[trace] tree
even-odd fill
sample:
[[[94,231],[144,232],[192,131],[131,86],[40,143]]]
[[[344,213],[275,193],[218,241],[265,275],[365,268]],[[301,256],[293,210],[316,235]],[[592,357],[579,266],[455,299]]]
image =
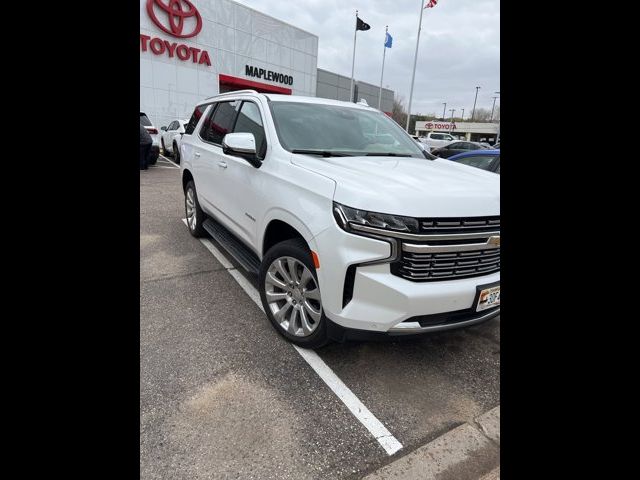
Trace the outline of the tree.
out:
[[[473,119],[474,122],[489,122],[491,117],[491,109],[480,108],[476,108],[475,113]],[[494,114],[495,116],[495,111]]]
[[[391,117],[403,128],[405,128],[407,119],[407,112],[404,103],[404,96],[395,96],[394,99],[392,113]]]

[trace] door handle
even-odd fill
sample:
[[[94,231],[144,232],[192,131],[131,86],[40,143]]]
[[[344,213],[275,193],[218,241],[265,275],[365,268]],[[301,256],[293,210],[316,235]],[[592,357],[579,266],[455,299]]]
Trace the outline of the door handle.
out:
[[[198,152],[194,152],[194,156],[199,157],[200,157],[201,154]]]
[[[219,161],[218,163],[218,167],[219,166],[226,169],[227,167],[227,163],[223,161]]]

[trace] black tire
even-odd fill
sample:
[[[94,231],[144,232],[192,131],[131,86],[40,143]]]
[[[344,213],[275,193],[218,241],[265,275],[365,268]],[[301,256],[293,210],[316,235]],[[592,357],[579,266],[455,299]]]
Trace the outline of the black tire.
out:
[[[206,215],[202,210],[198,202],[196,189],[193,180],[190,180],[185,187],[185,213],[187,220],[188,229],[192,236],[199,238],[206,235],[206,231],[203,227],[203,224],[206,219]],[[195,222],[194,226],[190,221],[189,208],[188,202],[189,202],[189,191],[193,191],[193,211],[195,215]]]
[[[328,335],[327,326],[328,320],[322,310],[321,312],[320,319],[314,331],[309,336],[297,336],[290,333],[281,326],[274,317],[266,297],[266,287],[265,280],[269,268],[274,261],[281,257],[293,257],[306,266],[312,274],[318,286],[317,275],[309,248],[303,239],[297,238],[287,240],[279,243],[270,248],[264,257],[262,261],[259,273],[259,286],[261,299],[264,310],[270,322],[277,332],[291,342],[301,347],[314,349],[319,348],[329,343],[330,339]]]
[[[180,156],[178,147],[176,142],[173,142],[173,156],[175,163],[180,164]]]
[[[166,147],[165,147],[163,138],[161,138],[161,143],[162,151],[163,155],[167,155],[167,152]]]

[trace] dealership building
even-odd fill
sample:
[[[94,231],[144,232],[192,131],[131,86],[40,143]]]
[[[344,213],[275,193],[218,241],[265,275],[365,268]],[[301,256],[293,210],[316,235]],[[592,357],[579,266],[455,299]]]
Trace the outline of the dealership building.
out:
[[[499,123],[483,122],[451,122],[432,120],[430,121],[417,121],[415,127],[416,135],[423,136],[430,132],[435,132],[448,133],[456,137],[470,141],[488,142],[493,144],[498,140],[499,134]]]
[[[266,93],[312,96],[349,101],[350,78],[317,68],[318,58],[318,36],[230,0],[140,0],[140,111],[146,113],[158,128],[178,118],[189,118],[196,103],[220,93],[243,89],[252,89]],[[379,86],[356,81],[352,100],[364,100],[373,107],[378,107]],[[383,89],[381,111],[391,112],[395,93],[391,90]]]

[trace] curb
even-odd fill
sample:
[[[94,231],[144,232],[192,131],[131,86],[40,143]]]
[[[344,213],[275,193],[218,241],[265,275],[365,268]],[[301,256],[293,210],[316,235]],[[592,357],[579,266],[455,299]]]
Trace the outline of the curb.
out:
[[[393,479],[418,480],[499,480],[500,466],[500,405],[473,420],[477,426],[465,423],[376,471],[366,476],[363,480],[388,480]]]

